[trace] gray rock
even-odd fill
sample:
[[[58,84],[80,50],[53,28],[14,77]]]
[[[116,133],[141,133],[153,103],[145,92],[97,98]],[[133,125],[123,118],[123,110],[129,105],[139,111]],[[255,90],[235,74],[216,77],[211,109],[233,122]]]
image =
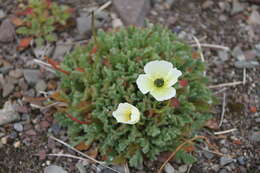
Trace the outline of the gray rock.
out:
[[[86,15],[82,16],[81,16],[76,19],[77,23],[77,30],[78,30],[80,35],[84,35],[88,33],[90,30],[91,32],[91,17]]]
[[[207,151],[203,151],[203,155],[208,159],[209,159],[209,160],[213,158],[215,156],[213,154]]]
[[[41,72],[38,70],[28,69],[26,69],[23,71],[26,82],[32,85],[36,84],[37,83],[41,80]]]
[[[238,163],[241,165],[245,165],[246,164],[246,160],[244,156],[241,156],[237,158]]]
[[[171,8],[176,1],[177,0],[165,0],[165,3]]]
[[[79,15],[81,16],[76,19],[77,25],[77,30],[79,31],[79,35],[84,36],[82,35],[87,35],[91,30],[92,28],[91,17],[88,13],[84,12],[86,13],[82,13]],[[97,28],[101,27],[102,23],[97,20],[95,20],[95,28]]]
[[[218,172],[221,173],[227,173],[229,172],[225,169],[222,169]]]
[[[41,91],[45,91],[47,89],[47,85],[44,80],[40,80],[39,83],[38,81],[35,87],[36,91],[40,92]]]
[[[23,71],[20,69],[14,69],[16,70],[12,70],[9,72],[9,76],[10,76],[17,79],[21,78],[23,75]]]
[[[150,9],[150,1],[148,0],[113,0],[113,5],[115,8],[115,9],[124,23],[125,25],[129,25],[144,26],[144,21],[146,16]]]
[[[113,167],[112,165],[112,168],[120,172],[124,172],[124,170],[125,170],[123,166],[118,165],[114,165]],[[112,170],[107,168],[103,168],[105,169],[101,169],[101,173],[113,173],[116,172]]]
[[[123,24],[121,20],[122,19],[116,18],[112,20],[112,27],[115,28],[119,28],[123,26]]]
[[[255,142],[260,142],[260,132],[252,132],[249,137],[249,140],[254,143]]]
[[[257,55],[257,51],[255,50],[249,50],[244,52],[245,57],[247,60],[251,60],[255,58]]]
[[[221,157],[220,160],[220,165],[223,166],[233,162],[234,160],[234,159],[227,157]]]
[[[10,132],[12,133],[8,136],[12,139],[16,139],[18,135],[17,132],[13,131],[14,132]]]
[[[234,63],[235,67],[240,68],[253,68],[259,66],[259,62],[255,61],[247,61],[243,60],[245,61],[237,61]]]
[[[60,44],[58,43],[55,49],[54,53],[52,57],[53,57],[53,59],[61,61],[63,61],[65,55],[69,53],[72,47],[72,44],[60,43]]]
[[[174,168],[171,164],[167,163],[164,168],[165,173],[176,173]]]
[[[229,59],[229,55],[227,51],[220,51],[222,50],[218,51],[218,57],[222,60],[220,61],[224,61],[223,62]]]
[[[20,123],[15,123],[13,126],[16,131],[21,132],[23,131],[23,125]]]
[[[14,84],[12,82],[8,81],[3,85],[3,91],[2,95],[3,97],[7,97],[14,89]]]
[[[44,169],[44,173],[69,173],[66,171],[61,167],[55,165],[51,165],[49,166]]]
[[[237,46],[233,49],[232,54],[232,56],[238,60],[239,61],[245,60],[245,56],[242,50],[239,46]]]
[[[205,9],[212,7],[214,4],[214,2],[210,0],[205,1],[202,5],[202,8]]]
[[[16,34],[15,29],[13,25],[9,19],[5,19],[2,23],[0,27],[0,42],[9,43],[7,42],[12,42],[15,38]]]
[[[0,126],[11,122],[15,121],[19,119],[19,115],[18,113],[14,111],[12,103],[9,101],[7,101],[4,105],[3,109],[0,109]]]
[[[241,3],[237,0],[233,0],[232,8],[231,13],[233,15],[239,13],[243,11],[245,7],[244,8],[244,4]]]
[[[220,149],[220,152],[224,154],[227,154],[228,153],[228,149],[223,147],[223,148]]]
[[[6,16],[5,12],[1,9],[0,10],[0,19],[2,19]]]
[[[79,173],[87,173],[86,169],[81,161],[79,162],[77,162],[76,167],[79,171]]]
[[[14,67],[10,66],[5,66],[0,68],[0,73],[5,74],[6,74]]]
[[[255,45],[255,47],[259,52],[260,50],[260,43],[259,43]]]
[[[51,126],[50,131],[52,132],[56,135],[59,134],[60,130],[61,130],[61,126],[57,123],[55,123]]]
[[[185,173],[187,171],[188,167],[188,165],[183,165],[179,167],[178,170],[179,173]]]
[[[256,123],[260,123],[260,117],[255,119]]]
[[[260,25],[260,13],[259,15],[258,11],[254,10],[254,12],[253,10],[249,18],[248,19],[248,23],[254,25]]]
[[[231,6],[229,2],[225,1],[222,2],[222,1],[218,3],[219,7],[223,13],[223,11],[225,11],[229,12],[231,10]]]

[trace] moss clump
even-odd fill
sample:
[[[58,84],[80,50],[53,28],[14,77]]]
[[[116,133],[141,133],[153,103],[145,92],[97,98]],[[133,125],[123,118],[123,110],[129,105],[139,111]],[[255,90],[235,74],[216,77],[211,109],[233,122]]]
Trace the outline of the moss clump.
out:
[[[211,117],[211,108],[213,104],[213,99],[212,94],[206,85],[208,80],[203,76],[204,66],[203,62],[193,57],[191,48],[186,44],[177,39],[175,35],[170,31],[159,26],[154,26],[142,29],[134,27],[123,28],[118,31],[108,32],[99,31],[96,38],[96,42],[91,40],[86,47],[78,47],[69,55],[65,59],[60,67],[67,72],[66,74],[59,72],[61,79],[61,86],[60,97],[67,101],[68,107],[56,115],[59,122],[68,128],[68,133],[73,144],[77,144],[83,141],[88,144],[95,143],[101,155],[107,156],[108,160],[118,163],[128,161],[130,165],[135,167],[141,164],[144,159],[155,159],[160,152],[173,150],[185,140],[194,135],[194,131],[202,127],[205,121]],[[173,87],[177,89],[176,98],[161,102],[156,101],[149,93],[145,95],[140,92],[136,84],[136,80],[139,74],[144,73],[144,65],[153,60],[163,60],[171,62],[174,66],[182,72],[182,75],[177,83]],[[123,103],[127,102],[138,108],[141,114],[141,118],[139,122],[133,125],[123,124],[118,123],[112,116],[112,112],[116,110],[119,103]],[[177,159],[180,159],[187,163],[194,162],[195,158],[181,149],[176,155]],[[89,122],[89,124],[81,123],[83,122]]]

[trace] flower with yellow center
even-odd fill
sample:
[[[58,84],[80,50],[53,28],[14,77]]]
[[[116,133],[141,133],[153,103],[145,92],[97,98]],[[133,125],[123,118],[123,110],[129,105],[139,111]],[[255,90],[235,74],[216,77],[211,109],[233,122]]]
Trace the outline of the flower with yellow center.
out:
[[[140,119],[140,113],[138,109],[134,106],[128,103],[120,103],[118,106],[117,110],[112,113],[113,117],[117,120],[118,123],[131,124],[136,124]]]
[[[172,87],[177,81],[178,79],[182,74],[182,72],[173,67],[172,63],[162,60],[156,60],[150,62],[145,65],[144,70],[145,74],[143,74],[139,75],[137,80],[136,82],[139,89],[143,94],[147,94],[148,92],[158,101],[162,101],[170,99],[176,95],[176,89]]]

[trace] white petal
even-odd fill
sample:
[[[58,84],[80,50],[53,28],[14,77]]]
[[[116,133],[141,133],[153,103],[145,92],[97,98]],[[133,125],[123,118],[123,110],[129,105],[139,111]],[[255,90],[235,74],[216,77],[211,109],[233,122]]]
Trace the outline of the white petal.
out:
[[[148,63],[144,66],[144,70],[146,74],[150,74],[154,76],[155,75],[160,75],[158,76],[162,77],[168,74],[168,73],[173,67],[172,63],[171,63],[167,61],[162,60],[158,61],[160,60],[154,60],[156,61],[152,61]]]
[[[132,109],[131,120],[127,123],[130,124],[134,124],[138,122],[139,122],[140,118],[140,114],[139,110],[135,107],[133,105]]]
[[[167,87],[170,87],[175,84],[178,80],[178,79],[182,74],[182,72],[176,68],[172,69],[171,69],[166,78],[167,83]]]
[[[150,92],[153,97],[158,101],[162,101],[167,100],[175,96],[176,95],[176,91],[175,88],[171,87],[167,88],[159,88]]]
[[[144,94],[148,93],[149,91],[153,90],[153,81],[148,74],[142,74],[140,75],[139,75],[136,81],[138,87],[140,91]]]
[[[140,113],[138,109],[134,106],[128,103],[120,103],[117,109],[117,110],[112,113],[113,117],[116,118],[117,122],[127,124],[133,124],[137,123],[140,119]],[[130,116],[129,118],[129,114],[130,112]]]

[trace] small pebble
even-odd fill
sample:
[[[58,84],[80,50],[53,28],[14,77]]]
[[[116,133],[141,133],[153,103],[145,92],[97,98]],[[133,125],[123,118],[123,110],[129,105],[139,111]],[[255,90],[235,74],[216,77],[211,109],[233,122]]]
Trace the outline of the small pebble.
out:
[[[188,165],[183,165],[179,167],[178,170],[179,173],[183,173],[187,171],[188,167]]]
[[[209,159],[209,160],[213,158],[215,156],[213,154],[207,151],[203,151],[203,155],[208,159]]]
[[[222,148],[220,149],[221,153],[226,154],[228,153],[228,149],[226,148]]]
[[[220,160],[220,165],[223,166],[228,164],[234,161],[234,159],[226,157],[221,157]]]
[[[21,132],[23,131],[23,125],[20,123],[15,123],[14,126],[13,126],[16,131]]]
[[[170,164],[168,162],[165,166],[164,171],[167,173],[174,173],[175,171],[174,167]]]
[[[245,165],[246,164],[246,160],[245,157],[241,156],[237,158],[239,164],[241,165]]]
[[[8,138],[7,136],[1,138],[1,143],[3,144],[7,144]]]
[[[18,141],[13,144],[13,145],[15,148],[19,148],[21,144],[21,143],[22,142]]]
[[[11,133],[9,136],[12,140],[13,139],[17,138],[18,134],[17,136],[17,132],[14,131],[12,132]]]

